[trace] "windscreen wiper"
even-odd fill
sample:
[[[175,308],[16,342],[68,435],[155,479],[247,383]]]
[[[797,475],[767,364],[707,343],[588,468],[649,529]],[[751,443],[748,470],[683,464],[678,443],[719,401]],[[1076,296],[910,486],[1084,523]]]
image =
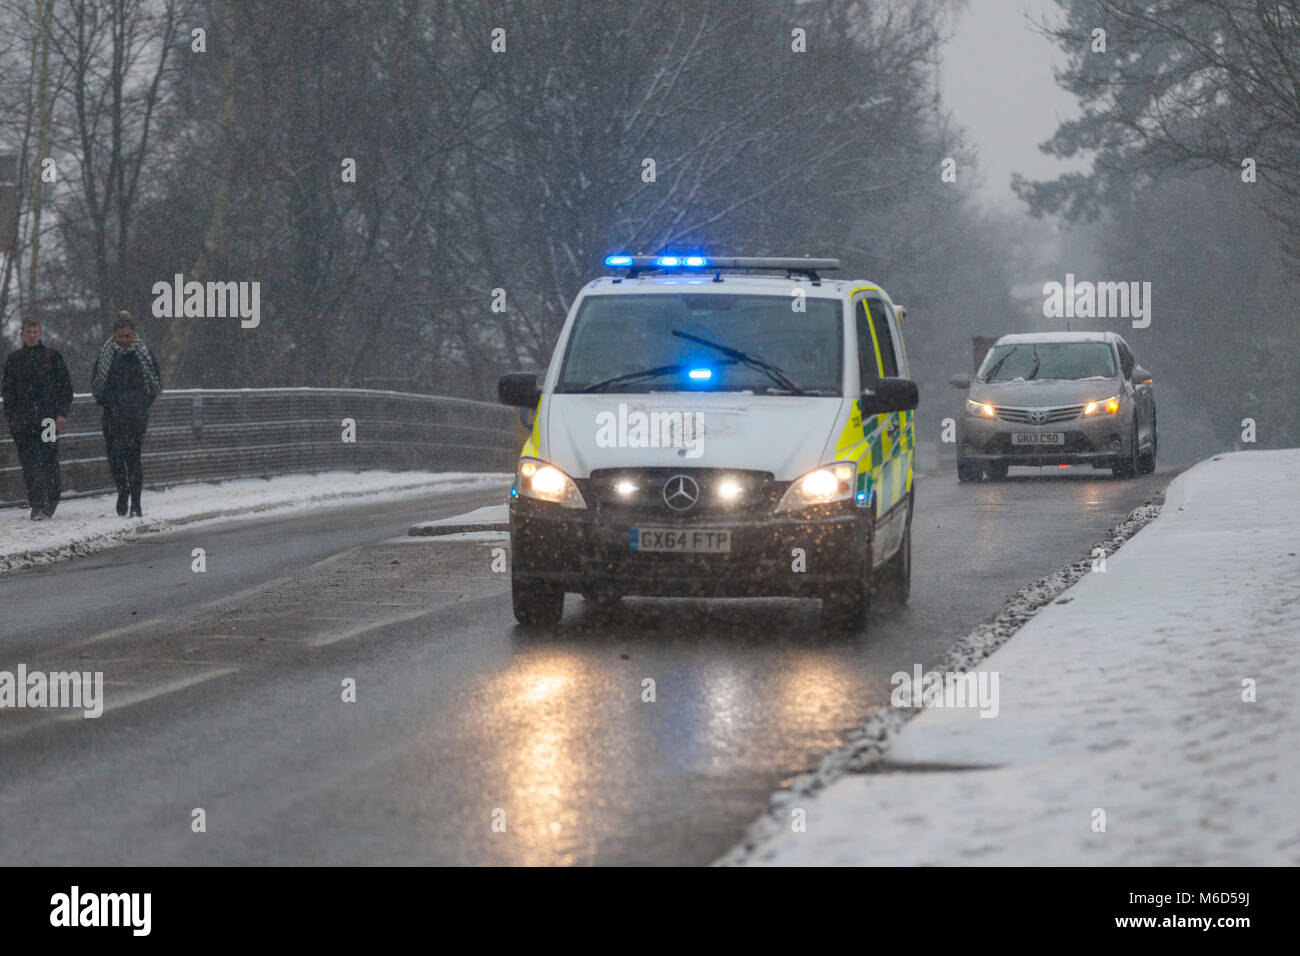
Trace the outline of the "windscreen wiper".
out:
[[[623,374],[593,383],[581,389],[582,392],[594,392],[601,391],[608,387],[638,380],[682,373],[697,367],[697,363],[673,363]],[[736,364],[736,361],[724,361],[716,363],[717,366]]]
[[[801,395],[807,394],[807,390],[794,381],[779,367],[763,359],[745,352],[678,330],[673,330],[670,334],[716,350],[737,362],[763,372],[792,393]]]
[[[1028,376],[1026,376],[1026,381],[1034,380],[1041,366],[1041,360],[1036,350],[1036,345],[1031,347],[1034,358],[1034,364]]]
[[[1002,366],[1015,351],[1013,347],[997,360],[989,369],[981,381],[988,382],[994,381],[997,374],[1000,370]]]

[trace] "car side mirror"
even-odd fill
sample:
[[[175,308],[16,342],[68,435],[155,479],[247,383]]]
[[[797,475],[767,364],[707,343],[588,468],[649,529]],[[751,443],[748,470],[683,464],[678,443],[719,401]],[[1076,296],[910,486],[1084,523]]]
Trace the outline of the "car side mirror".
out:
[[[1132,384],[1137,385],[1148,384],[1152,384],[1152,373],[1144,368],[1140,366],[1135,365],[1132,371],[1131,378]]]
[[[901,378],[881,378],[873,389],[864,390],[859,400],[860,409],[863,417],[917,409],[919,402],[919,392],[915,382]]]
[[[971,380],[971,376],[964,374],[954,376],[950,380],[950,384],[953,388],[965,390],[970,388]]]
[[[541,391],[535,373],[516,372],[507,374],[501,377],[498,384],[498,401],[504,405],[532,409],[536,407],[541,396]]]

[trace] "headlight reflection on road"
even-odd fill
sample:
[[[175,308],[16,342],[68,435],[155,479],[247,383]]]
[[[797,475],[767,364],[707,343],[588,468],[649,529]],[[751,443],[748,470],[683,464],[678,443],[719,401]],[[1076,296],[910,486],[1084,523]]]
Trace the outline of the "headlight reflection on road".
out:
[[[572,863],[590,838],[581,821],[589,794],[589,777],[598,760],[586,751],[593,738],[593,728],[608,725],[612,715],[598,712],[594,703],[598,698],[591,674],[585,672],[580,657],[548,650],[518,654],[508,669],[496,677],[485,692],[501,704],[500,719],[503,725],[490,734],[497,746],[496,772],[485,796],[495,806],[506,810],[507,833],[517,849],[511,860],[523,865]]]

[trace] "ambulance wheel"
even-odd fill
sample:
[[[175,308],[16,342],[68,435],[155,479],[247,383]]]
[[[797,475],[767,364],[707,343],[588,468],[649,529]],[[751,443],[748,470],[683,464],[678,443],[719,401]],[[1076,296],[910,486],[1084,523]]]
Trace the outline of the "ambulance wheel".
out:
[[[911,555],[911,517],[910,512],[902,541],[896,553],[882,568],[878,584],[873,580],[873,587],[879,587],[881,596],[885,602],[896,605],[900,607],[908,602],[910,593]]]
[[[523,579],[512,575],[512,598],[513,612],[517,622],[526,627],[546,627],[556,625],[563,615],[564,593],[562,588],[549,582]]]
[[[836,633],[857,633],[865,628],[870,607],[872,585],[871,580],[871,541],[866,543],[866,557],[860,564],[861,570],[855,580],[835,583],[834,590],[822,597],[821,619],[824,630]]]

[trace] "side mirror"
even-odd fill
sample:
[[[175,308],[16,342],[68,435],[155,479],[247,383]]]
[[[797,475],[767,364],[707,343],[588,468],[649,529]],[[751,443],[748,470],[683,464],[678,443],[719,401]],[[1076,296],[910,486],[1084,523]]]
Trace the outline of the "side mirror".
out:
[[[498,384],[498,401],[504,405],[532,409],[536,407],[541,395],[536,373],[511,373],[501,377]]]
[[[901,305],[895,304],[894,310],[897,323],[901,325],[906,320],[908,313],[907,308]]]
[[[1135,365],[1132,371],[1131,378],[1132,384],[1137,385],[1152,384],[1152,373],[1141,366]]]
[[[860,410],[864,419],[869,416],[916,409],[919,402],[919,395],[916,383],[910,380],[899,378],[883,378],[877,382],[874,390],[865,390],[859,400]]]
[[[971,376],[966,374],[953,376],[950,380],[950,384],[953,388],[965,390],[970,388],[971,380]]]

